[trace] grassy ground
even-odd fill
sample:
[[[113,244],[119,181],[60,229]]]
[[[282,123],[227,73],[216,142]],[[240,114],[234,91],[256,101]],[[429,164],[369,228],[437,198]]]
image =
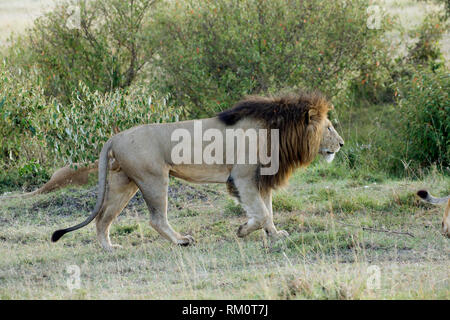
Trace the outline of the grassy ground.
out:
[[[450,298],[449,274],[450,252],[449,240],[440,235],[439,229],[443,208],[423,204],[413,195],[418,188],[432,186],[433,192],[439,195],[450,194],[450,179],[434,172],[421,180],[391,180],[368,175],[352,177],[352,173],[337,166],[318,163],[306,170],[298,171],[292,179],[289,187],[276,193],[274,198],[275,224],[291,233],[287,240],[274,243],[268,242],[259,231],[244,239],[236,239],[235,232],[244,219],[240,209],[230,199],[222,185],[192,185],[173,179],[170,186],[169,219],[176,230],[193,235],[198,243],[191,247],[176,247],[164,240],[149,226],[147,209],[138,193],[112,227],[112,241],[123,246],[112,253],[105,253],[97,242],[93,225],[66,236],[56,244],[50,243],[49,238],[55,229],[77,223],[84,219],[95,202],[96,192],[94,184],[85,189],[70,188],[27,200],[12,200],[0,203],[0,299],[133,298],[167,299],[218,298],[282,299],[291,298],[354,299],[381,298],[385,299]],[[77,265],[80,269],[80,289],[69,290],[67,283],[71,276],[67,271],[68,265]],[[410,233],[414,236],[361,229],[362,227]]]
[[[0,200],[0,299],[108,299],[117,298],[182,299],[233,298],[266,299],[411,299],[450,299],[450,241],[439,233],[444,208],[425,204],[416,198],[415,191],[425,187],[437,195],[450,195],[450,177],[432,171],[424,176],[411,175],[411,179],[393,179],[371,169],[368,159],[363,162],[365,166],[350,170],[344,167],[341,160],[351,155],[355,144],[380,145],[380,132],[389,132],[392,106],[356,107],[352,112],[341,114],[339,130],[348,143],[330,166],[318,161],[308,168],[296,172],[287,188],[276,193],[273,202],[276,227],[289,231],[290,237],[284,241],[271,243],[258,231],[243,240],[234,236],[238,226],[245,221],[242,211],[227,194],[224,185],[195,185],[171,179],[169,197],[169,219],[175,230],[194,236],[198,243],[191,247],[176,247],[160,237],[149,225],[148,212],[139,192],[111,227],[112,242],[123,246],[112,253],[103,252],[96,239],[94,224],[69,234],[55,244],[50,242],[51,233],[57,229],[75,224],[85,219],[96,202],[96,176],[91,177],[91,184],[85,188],[68,188],[30,199]],[[67,268],[74,265],[80,268],[80,287],[71,291],[66,283],[73,277]]]
[[[139,194],[134,198],[112,226],[111,239],[124,247],[111,253],[104,252],[97,243],[94,224],[67,235],[55,245],[49,241],[52,231],[81,222],[94,206],[96,198],[95,177],[87,188],[69,188],[30,199],[0,200],[0,299],[110,299],[114,298],[187,299],[225,298],[276,299],[365,299],[376,298],[385,299],[450,298],[450,241],[439,233],[443,208],[423,204],[414,195],[417,190],[425,187],[437,195],[450,195],[450,177],[435,173],[398,180],[373,171],[367,158],[365,163],[367,167],[350,170],[339,164],[339,158],[354,154],[356,146],[383,147],[379,142],[389,131],[391,106],[370,106],[341,116],[342,127],[336,126],[348,143],[333,164],[316,163],[309,168],[296,172],[287,188],[277,192],[274,198],[275,225],[290,232],[290,238],[272,244],[258,231],[244,239],[237,239],[234,232],[245,220],[242,211],[230,198],[222,185],[194,185],[171,179],[169,205],[169,220],[177,231],[193,235],[197,241],[195,246],[184,248],[174,246],[162,238],[149,226],[148,212]],[[80,267],[80,288],[70,290],[67,283],[72,277],[67,268],[73,265]],[[10,7],[0,0],[0,14]]]

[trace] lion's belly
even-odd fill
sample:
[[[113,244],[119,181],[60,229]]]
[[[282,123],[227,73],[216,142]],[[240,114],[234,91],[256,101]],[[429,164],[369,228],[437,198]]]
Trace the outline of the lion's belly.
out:
[[[171,167],[169,174],[173,176],[179,178],[183,179],[190,182],[199,183],[225,183],[229,177],[232,167],[233,166],[227,165],[175,165]]]

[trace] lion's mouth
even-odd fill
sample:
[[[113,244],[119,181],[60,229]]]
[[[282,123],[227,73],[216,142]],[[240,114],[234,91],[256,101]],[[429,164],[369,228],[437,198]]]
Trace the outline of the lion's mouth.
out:
[[[325,156],[330,155],[332,155],[336,153],[338,151],[331,151],[328,149],[320,149],[319,152],[320,153]]]
[[[335,154],[334,152],[327,152],[327,153],[324,158],[325,158],[326,162],[330,163],[334,160]]]
[[[329,163],[333,161],[335,157],[336,152],[325,149],[320,150],[320,152],[322,155],[325,161]]]

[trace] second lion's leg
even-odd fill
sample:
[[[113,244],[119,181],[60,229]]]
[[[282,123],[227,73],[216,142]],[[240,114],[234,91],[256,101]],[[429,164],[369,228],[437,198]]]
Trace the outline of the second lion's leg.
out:
[[[273,237],[285,237],[289,235],[287,231],[283,230],[277,230],[274,224],[273,220],[272,199],[272,192],[273,191],[269,190],[267,191],[261,192],[261,196],[267,209],[269,214],[265,224],[264,226],[264,230],[268,236]]]
[[[103,206],[96,219],[97,236],[103,248],[111,252],[113,246],[110,241],[109,232],[110,226],[113,220],[117,217],[137,191],[137,187],[135,183],[128,178],[124,172],[120,171],[110,171],[108,178],[107,193]]]

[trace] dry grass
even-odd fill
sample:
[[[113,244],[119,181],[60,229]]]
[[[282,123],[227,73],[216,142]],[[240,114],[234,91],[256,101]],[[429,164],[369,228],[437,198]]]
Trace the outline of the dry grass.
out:
[[[134,198],[112,226],[111,241],[123,246],[112,253],[105,253],[97,242],[93,225],[67,235],[55,245],[48,240],[55,229],[81,222],[94,206],[96,196],[95,181],[86,189],[71,188],[25,200],[0,201],[0,299],[232,299],[415,299],[450,299],[450,242],[439,231],[443,208],[423,204],[413,194],[424,186],[437,195],[450,194],[450,178],[434,172],[422,178],[393,180],[376,173],[351,172],[335,164],[328,166],[318,163],[307,169],[296,173],[287,189],[279,191],[274,197],[275,225],[290,232],[290,237],[285,241],[269,244],[259,231],[242,240],[235,236],[237,228],[244,220],[241,210],[230,202],[223,186],[214,185],[196,186],[172,180],[170,185],[169,220],[176,230],[193,235],[198,242],[195,246],[184,248],[175,247],[161,238],[148,224],[148,212],[141,197]],[[0,33],[2,37],[13,29],[20,32],[31,20],[27,13],[39,3],[52,1],[0,1]],[[67,283],[71,276],[66,270],[71,264],[80,267],[80,288],[70,290]],[[409,232],[415,236],[369,231],[361,227]],[[402,1],[401,5],[410,6],[412,1]]]
[[[414,193],[419,188],[433,186],[433,192],[441,195],[450,192],[450,178],[434,173],[421,180],[380,181],[376,183],[344,177],[339,178],[340,168],[333,166],[325,166],[319,163],[304,171],[298,171],[286,190],[278,192],[275,222],[278,227],[290,231],[288,240],[269,244],[258,231],[244,239],[236,239],[235,232],[244,219],[242,215],[225,213],[229,204],[224,186],[212,185],[197,186],[172,180],[170,185],[169,218],[175,229],[195,236],[197,244],[191,247],[176,247],[160,237],[149,225],[147,209],[139,196],[131,202],[112,227],[112,241],[123,246],[112,253],[105,253],[97,242],[93,225],[68,235],[54,245],[48,240],[53,230],[83,220],[95,202],[95,187],[84,189],[68,189],[26,200],[0,201],[0,299],[129,299],[306,299],[450,299],[449,275],[450,251],[449,240],[440,235],[439,228],[443,208],[426,205],[415,198]],[[67,285],[70,274],[66,271],[69,265],[78,265],[82,274],[80,288],[70,291]],[[375,232],[364,230],[358,226],[411,232],[414,236]],[[378,269],[379,282],[371,289],[370,284]],[[327,171],[330,175],[326,180],[322,177]],[[356,226],[350,227],[339,222]]]

